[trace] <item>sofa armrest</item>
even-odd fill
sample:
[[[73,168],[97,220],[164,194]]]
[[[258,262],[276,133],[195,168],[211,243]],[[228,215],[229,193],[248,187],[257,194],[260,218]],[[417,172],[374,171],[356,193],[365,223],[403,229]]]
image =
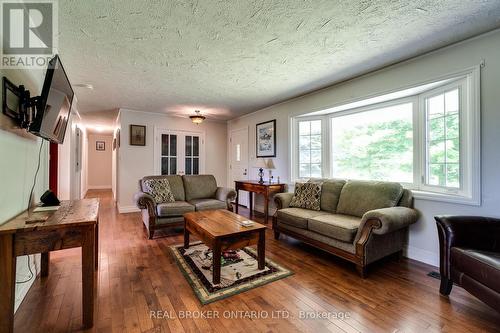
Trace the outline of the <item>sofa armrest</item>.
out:
[[[146,193],[142,192],[137,192],[134,196],[134,201],[137,207],[141,209],[147,209],[149,213],[149,216],[155,216],[156,214],[156,203],[153,197],[150,195]]]
[[[414,223],[418,220],[418,214],[416,210],[410,208],[397,206],[399,207],[393,207],[373,210],[366,212],[363,216],[354,241],[357,256],[364,257],[365,249],[371,237],[372,233],[381,235],[393,232],[406,227]]]
[[[500,219],[477,216],[447,216],[444,215],[435,217],[440,245],[440,272],[442,276],[451,279],[450,272],[450,253],[452,247],[465,247],[485,251],[500,252]]]
[[[394,207],[371,210],[364,214],[362,218],[361,226],[369,220],[378,220],[381,227],[374,228],[374,234],[384,234],[393,232],[406,227],[414,223],[418,220],[418,214],[416,210],[410,208],[397,206],[399,207]]]
[[[278,211],[280,209],[288,208],[292,199],[294,195],[294,193],[279,193],[274,196],[274,200]]]
[[[218,187],[216,193],[216,199],[225,202],[227,206],[227,209],[231,209],[231,202],[235,200],[236,196],[236,192],[234,189],[222,187]]]

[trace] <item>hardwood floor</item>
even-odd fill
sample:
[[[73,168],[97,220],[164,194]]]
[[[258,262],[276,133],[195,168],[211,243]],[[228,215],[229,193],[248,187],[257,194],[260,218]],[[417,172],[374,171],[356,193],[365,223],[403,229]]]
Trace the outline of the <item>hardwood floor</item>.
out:
[[[183,232],[171,232],[164,237],[147,240],[139,214],[118,214],[108,191],[91,191],[88,197],[101,197],[99,268],[97,278],[95,325],[91,331],[102,332],[352,332],[500,332],[500,314],[455,285],[449,299],[438,294],[439,281],[426,275],[433,267],[412,260],[391,258],[371,268],[366,279],[361,279],[352,265],[313,248],[283,236],[278,242],[273,239],[271,229],[267,231],[266,256],[294,271],[292,276],[205,306],[201,305],[171,256],[168,245],[183,243]],[[15,332],[67,332],[81,330],[81,274],[80,249],[55,252],[51,253],[51,270],[48,278],[37,279],[15,316]],[[185,318],[190,310],[192,314],[219,315],[220,318]],[[160,311],[171,318],[150,318],[151,311]],[[322,315],[320,319],[300,318],[301,314]],[[223,318],[230,313],[240,318]],[[240,209],[240,215],[248,214],[248,210]]]

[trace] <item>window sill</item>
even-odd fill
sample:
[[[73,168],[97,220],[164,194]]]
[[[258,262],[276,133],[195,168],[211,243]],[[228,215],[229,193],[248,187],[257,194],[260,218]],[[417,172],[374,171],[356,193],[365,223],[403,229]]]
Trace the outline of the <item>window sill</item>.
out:
[[[433,201],[444,202],[458,204],[476,206],[481,206],[481,201],[479,197],[476,198],[450,194],[432,192],[419,190],[413,190],[409,189],[412,191],[414,199]]]

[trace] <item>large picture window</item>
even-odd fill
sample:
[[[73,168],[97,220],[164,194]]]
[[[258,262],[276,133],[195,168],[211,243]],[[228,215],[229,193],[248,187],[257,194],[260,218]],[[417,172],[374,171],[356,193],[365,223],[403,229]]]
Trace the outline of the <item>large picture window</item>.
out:
[[[331,119],[332,172],[335,177],[351,179],[378,180],[387,180],[408,183],[413,183],[413,103],[407,102],[399,104],[381,107],[335,117]]]
[[[322,177],[399,182],[414,191],[416,197],[462,203],[480,204],[479,151],[480,146],[479,105],[479,68],[464,71],[461,75],[396,92],[342,105],[293,118],[292,155],[292,176],[294,180]]]

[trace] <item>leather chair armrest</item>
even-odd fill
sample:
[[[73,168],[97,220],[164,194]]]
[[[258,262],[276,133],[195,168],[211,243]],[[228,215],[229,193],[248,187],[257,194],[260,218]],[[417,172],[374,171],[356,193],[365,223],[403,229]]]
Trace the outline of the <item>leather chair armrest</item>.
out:
[[[150,195],[146,193],[142,192],[137,192],[134,196],[134,201],[137,207],[141,209],[147,209],[149,213],[150,216],[155,216],[156,214],[156,203],[153,197]]]
[[[274,196],[274,200],[277,207],[277,210],[281,209],[288,208],[292,199],[294,195],[294,193],[279,193]]]
[[[236,196],[236,192],[234,189],[222,187],[218,187],[216,193],[216,199],[225,202],[227,206],[227,209],[231,209],[231,202],[235,200]]]
[[[438,233],[442,234],[445,239],[445,244],[449,247],[457,246],[486,251],[500,252],[500,219],[487,217],[475,216],[457,216],[441,215],[435,217],[438,229]]]
[[[452,247],[464,247],[474,249],[487,251],[500,252],[500,219],[477,216],[454,216],[442,215],[435,217],[440,245],[440,272],[443,277],[451,280],[450,267],[450,253]]]

